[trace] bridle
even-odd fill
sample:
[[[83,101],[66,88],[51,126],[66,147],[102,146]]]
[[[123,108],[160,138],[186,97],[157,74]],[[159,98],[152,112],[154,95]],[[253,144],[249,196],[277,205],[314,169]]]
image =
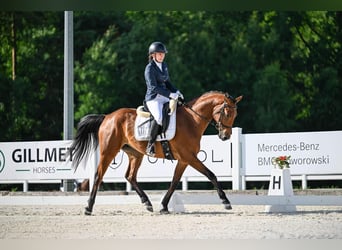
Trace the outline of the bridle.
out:
[[[188,104],[184,103],[180,104],[182,105],[190,110],[202,119],[207,121],[210,125],[214,126],[216,130],[220,133],[221,133],[222,129],[225,128],[232,128],[232,126],[226,125],[222,123],[223,116],[224,117],[228,117],[231,115],[225,115],[224,109],[225,110],[226,108],[233,109],[237,109],[237,106],[235,105],[233,106],[229,105],[225,100],[219,111],[216,112],[212,115],[220,114],[219,118],[217,122],[213,119],[209,119],[202,115],[197,112],[191,108]],[[229,98],[231,100],[235,103],[235,98],[227,94],[225,94],[225,97]]]
[[[214,114],[214,115],[220,113],[220,115],[218,121],[219,122],[215,122],[211,121],[212,124],[213,122],[215,127],[220,133],[223,127],[224,128],[232,128],[232,126],[226,125],[222,123],[222,119],[223,117],[227,117],[227,119],[230,115],[229,112],[226,116],[224,111],[226,108],[231,109],[237,109],[237,106],[231,106],[226,103],[226,101],[225,100],[222,106],[219,111]],[[234,98],[233,100],[235,101]]]

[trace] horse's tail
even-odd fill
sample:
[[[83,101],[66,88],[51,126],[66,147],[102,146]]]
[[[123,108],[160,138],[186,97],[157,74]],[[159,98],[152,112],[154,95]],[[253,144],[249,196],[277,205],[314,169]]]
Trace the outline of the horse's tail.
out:
[[[70,152],[72,152],[72,165],[75,171],[80,163],[84,157],[88,157],[91,149],[96,150],[98,143],[98,134],[99,128],[105,117],[105,115],[99,114],[101,115],[92,114],[86,116],[82,118],[77,127],[77,132],[75,138],[72,143]]]

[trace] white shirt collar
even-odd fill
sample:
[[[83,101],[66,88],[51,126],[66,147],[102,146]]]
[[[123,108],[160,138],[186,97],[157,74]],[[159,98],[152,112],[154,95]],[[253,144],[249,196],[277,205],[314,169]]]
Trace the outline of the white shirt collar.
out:
[[[162,68],[162,63],[158,62],[155,60],[154,61],[161,71],[163,71]]]

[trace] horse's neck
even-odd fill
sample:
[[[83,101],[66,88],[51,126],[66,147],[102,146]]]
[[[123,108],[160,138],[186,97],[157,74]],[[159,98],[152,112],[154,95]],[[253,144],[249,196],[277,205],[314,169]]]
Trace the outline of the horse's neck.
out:
[[[193,108],[193,110],[200,114],[208,119],[211,119],[213,108],[213,104],[209,102],[204,103],[202,102],[197,102],[199,103],[195,103],[192,108]]]
[[[196,122],[196,126],[200,126],[203,127],[203,133],[209,123],[212,119],[212,115],[214,106],[214,101],[213,103],[212,99],[200,97],[199,99],[195,100],[191,107],[194,112],[190,112]]]
[[[191,102],[188,103],[192,110],[188,109],[186,109],[186,111],[191,118],[192,119],[190,119],[193,124],[193,128],[200,128],[195,132],[200,132],[197,134],[203,135],[204,132],[213,118],[214,109],[215,109],[217,105],[222,104],[224,101],[224,94],[223,94],[219,92],[209,92],[204,94],[198,98],[191,101]]]
[[[192,104],[194,110],[199,113],[211,120],[213,111],[216,101],[215,101],[216,99],[210,95],[204,95],[200,97]]]

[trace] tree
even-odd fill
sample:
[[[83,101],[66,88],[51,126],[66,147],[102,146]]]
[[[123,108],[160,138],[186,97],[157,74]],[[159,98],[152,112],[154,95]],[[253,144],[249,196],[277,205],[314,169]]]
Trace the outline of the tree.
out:
[[[255,97],[254,106],[255,104],[256,112],[254,117],[255,121],[256,132],[287,132],[293,125],[291,118],[292,101],[291,97],[292,95],[287,82],[286,75],[280,68],[279,63],[274,63],[267,66],[261,72],[260,78],[253,86],[254,93],[258,93]]]
[[[291,22],[294,40],[293,52],[292,57],[294,62],[291,71],[293,79],[295,92],[294,97],[297,105],[296,109],[297,111],[298,129],[303,131],[314,130],[331,130],[340,129],[342,125],[341,114],[340,109],[342,102],[339,97],[342,93],[341,62],[341,23],[338,12],[315,11],[315,12],[291,13]]]
[[[342,128],[342,101],[339,97],[342,93],[342,55],[341,51],[342,33],[342,12],[316,11],[294,12],[270,11],[235,12],[219,11],[164,11],[76,12],[74,16],[75,66],[75,122],[88,113],[107,113],[122,107],[135,107],[141,104],[145,95],[144,68],[147,62],[147,49],[150,43],[157,40],[164,42],[169,50],[166,61],[169,65],[171,80],[183,93],[188,101],[209,90],[219,90],[235,96],[244,94],[244,101],[239,104],[239,116],[235,124],[243,128],[244,132],[333,130]],[[63,129],[63,41],[64,31],[63,12],[0,12],[0,111],[2,132],[0,140],[24,140],[61,139]],[[287,114],[286,122],[280,122],[280,114]],[[286,95],[286,102],[281,96]]]
[[[1,116],[6,118],[7,129],[1,135],[1,140],[21,140],[54,139],[61,138],[63,99],[63,17],[62,13],[36,12],[16,12],[14,13],[1,13],[1,29],[3,32],[0,39],[3,43],[1,54],[2,61],[1,63],[2,81],[4,92],[0,93],[3,107]],[[11,68],[12,61],[11,52],[12,48],[16,49],[16,62],[15,73]],[[15,16],[16,33],[15,40],[11,39],[11,22]]]

